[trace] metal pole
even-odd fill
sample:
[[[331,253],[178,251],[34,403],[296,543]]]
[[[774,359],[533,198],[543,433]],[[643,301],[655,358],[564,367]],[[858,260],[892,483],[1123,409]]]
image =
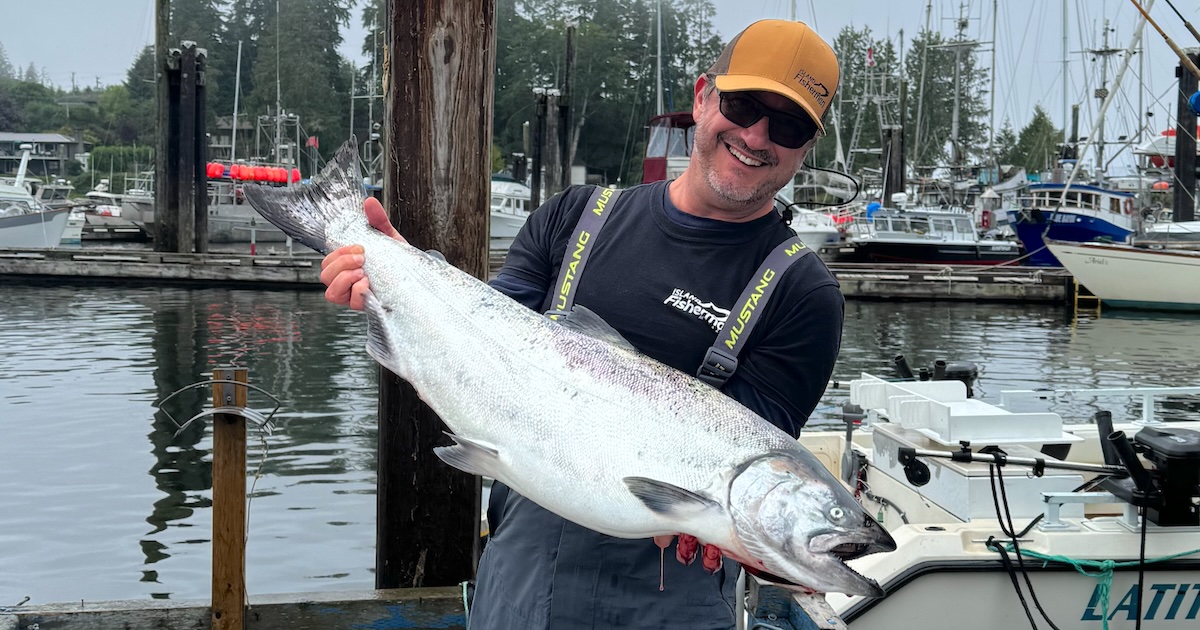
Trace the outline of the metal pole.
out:
[[[235,77],[235,90],[233,110],[233,125],[231,147],[230,160],[231,164],[236,162],[236,150],[238,130],[239,97],[240,85],[240,76],[242,52],[242,41],[238,41],[238,47]]]

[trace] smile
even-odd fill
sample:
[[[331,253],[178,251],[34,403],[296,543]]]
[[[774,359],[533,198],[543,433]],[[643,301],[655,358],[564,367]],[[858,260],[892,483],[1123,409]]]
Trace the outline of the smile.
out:
[[[744,164],[751,167],[757,167],[766,166],[765,162],[756,159],[749,156],[727,143],[724,144],[731,155]]]

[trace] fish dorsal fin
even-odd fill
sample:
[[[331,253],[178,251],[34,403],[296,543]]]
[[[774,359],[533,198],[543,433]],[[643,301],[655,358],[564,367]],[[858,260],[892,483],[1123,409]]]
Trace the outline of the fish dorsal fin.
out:
[[[489,443],[471,439],[458,435],[445,433],[455,441],[455,445],[434,448],[435,454],[446,463],[458,469],[471,474],[496,478],[505,478],[498,450],[495,446]]]
[[[560,317],[555,320],[566,327],[578,332],[633,352],[637,352],[636,348],[618,332],[593,311],[581,305],[575,305],[565,317]]]
[[[403,376],[400,370],[398,362],[393,350],[394,346],[390,339],[387,324],[388,314],[386,308],[378,298],[371,292],[366,292],[364,299],[364,311],[368,317],[367,344],[367,353],[380,364],[397,374]]]
[[[445,256],[439,251],[435,249],[430,249],[425,251],[429,256],[442,262],[447,262]]]
[[[643,477],[631,477],[621,479],[629,490],[650,510],[661,515],[682,518],[692,517],[711,509],[719,509],[718,504],[713,500],[696,493],[671,484]]]

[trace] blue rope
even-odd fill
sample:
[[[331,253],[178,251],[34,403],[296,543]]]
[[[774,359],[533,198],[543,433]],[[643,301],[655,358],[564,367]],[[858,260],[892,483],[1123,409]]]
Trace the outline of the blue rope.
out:
[[[1115,568],[1132,567],[1143,563],[1139,561],[1126,561],[1118,562],[1110,560],[1097,561],[1093,560],[1080,560],[1060,555],[1044,554],[1022,547],[1020,554],[1041,560],[1044,567],[1051,561],[1069,565],[1082,575],[1095,579],[1099,582],[1098,589],[1098,594],[1102,612],[1103,624],[1103,630],[1108,630],[1108,613],[1113,572]],[[1144,564],[1167,561],[1190,555],[1200,554],[1200,549],[1196,549],[1171,555],[1145,560]],[[1008,552],[1014,552],[1014,546],[1008,542],[1005,546]],[[1088,569],[1094,569],[1098,572],[1089,572]]]

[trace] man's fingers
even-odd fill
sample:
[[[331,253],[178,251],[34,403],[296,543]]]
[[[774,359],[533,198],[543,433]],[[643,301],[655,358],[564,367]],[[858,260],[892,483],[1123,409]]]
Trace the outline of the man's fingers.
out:
[[[341,305],[348,305],[361,311],[362,306],[361,297],[356,307],[353,300],[355,289],[361,282],[364,286],[358,290],[360,294],[368,288],[368,281],[360,268],[338,274],[326,289],[325,296],[328,301]]]
[[[369,291],[369,281],[364,277],[354,283],[351,289],[350,300],[349,306],[355,310],[363,310],[365,307],[365,296]]]
[[[379,201],[373,197],[367,197],[364,201],[364,210],[367,216],[369,224],[382,233],[398,240],[405,240],[390,222],[385,210]]]
[[[702,558],[702,564],[704,569],[711,574],[716,572],[722,565],[722,554],[720,549],[714,545],[709,544],[703,547]]]
[[[677,542],[676,549],[676,556],[678,561],[684,564],[691,564],[696,558],[699,545],[698,540],[693,536],[685,534],[681,534]]]
[[[322,259],[321,264],[322,270],[326,269],[329,265],[347,255],[354,254],[362,255],[364,251],[361,245],[348,245],[339,248],[331,252]]]

